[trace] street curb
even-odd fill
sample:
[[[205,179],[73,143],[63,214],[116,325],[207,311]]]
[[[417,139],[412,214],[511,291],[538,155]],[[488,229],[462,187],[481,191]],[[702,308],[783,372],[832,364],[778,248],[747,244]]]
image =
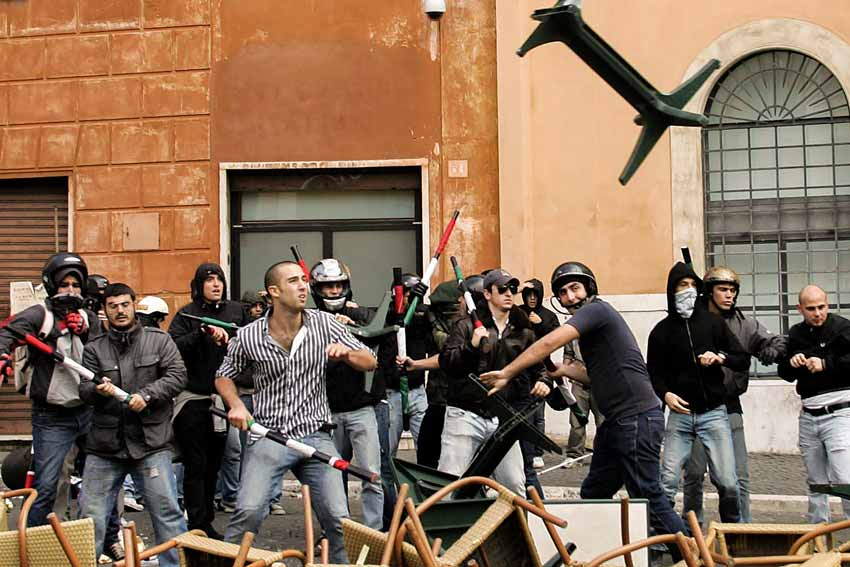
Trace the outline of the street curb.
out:
[[[785,495],[756,494],[750,495],[751,509],[754,516],[766,513],[786,512],[791,513],[799,513],[803,518],[808,510],[808,497],[804,495]],[[580,487],[543,486],[544,498],[551,500],[580,500]],[[300,482],[293,480],[283,480],[283,496],[293,498],[300,498]],[[348,495],[359,500],[362,490],[362,481],[348,481]],[[841,499],[836,497],[829,497],[830,506],[832,514],[842,514]],[[708,492],[703,495],[707,506],[715,506],[718,499],[718,493]],[[682,498],[682,493],[678,492],[676,497],[677,507],[681,508]],[[622,490],[617,493],[617,497],[622,497],[628,494]]]

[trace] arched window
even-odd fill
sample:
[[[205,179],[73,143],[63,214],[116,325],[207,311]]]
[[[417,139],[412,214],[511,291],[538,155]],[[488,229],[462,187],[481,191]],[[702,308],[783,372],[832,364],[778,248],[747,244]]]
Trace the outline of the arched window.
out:
[[[706,113],[711,121],[703,131],[704,201],[706,240],[706,265],[728,265],[740,272],[742,283],[738,306],[776,333],[784,332],[799,319],[796,309],[798,291],[809,282],[822,286],[829,295],[832,311],[850,313],[850,114],[846,95],[836,77],[819,61],[790,49],[759,52],[731,67],[719,80],[708,99]],[[762,367],[754,367],[756,374],[773,374]]]

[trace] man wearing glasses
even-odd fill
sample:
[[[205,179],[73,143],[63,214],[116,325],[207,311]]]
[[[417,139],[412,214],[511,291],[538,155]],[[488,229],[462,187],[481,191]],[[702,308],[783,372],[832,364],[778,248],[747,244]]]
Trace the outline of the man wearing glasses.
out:
[[[445,423],[443,431],[439,470],[460,476],[468,467],[478,450],[494,433],[498,427],[498,418],[488,411],[487,395],[467,376],[502,369],[535,341],[535,335],[527,315],[514,304],[514,296],[518,291],[519,281],[503,269],[495,269],[486,274],[483,283],[485,301],[478,304],[478,313],[483,325],[476,328],[468,317],[458,320],[439,357],[441,368],[445,370],[449,382]],[[504,391],[504,398],[509,403],[527,395],[548,396],[552,380],[546,376],[542,365],[537,363],[521,373]],[[515,443],[495,470],[493,476],[495,480],[520,495],[525,495],[525,478],[522,454],[519,443]]]

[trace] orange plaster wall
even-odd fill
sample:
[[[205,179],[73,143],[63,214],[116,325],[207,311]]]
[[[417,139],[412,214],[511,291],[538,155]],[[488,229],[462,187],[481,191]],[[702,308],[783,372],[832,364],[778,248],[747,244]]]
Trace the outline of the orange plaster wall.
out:
[[[555,265],[570,258],[585,261],[595,270],[603,291],[608,294],[661,293],[672,261],[672,245],[670,137],[665,134],[625,189],[616,181],[638,137],[639,128],[632,123],[635,111],[563,44],[552,44],[534,49],[521,60],[513,54],[537,23],[527,18],[534,9],[551,6],[551,2],[531,1],[517,3],[500,0],[498,8],[501,177],[501,209],[506,212],[501,216],[502,252],[506,267],[547,280]],[[619,2],[598,0],[583,2],[583,19],[662,92],[675,89],[692,60],[722,33],[755,20],[781,18],[799,19],[817,24],[846,39],[850,37],[850,13],[843,4],[824,0],[797,2],[793,0],[682,2],[655,0],[648,2]]]

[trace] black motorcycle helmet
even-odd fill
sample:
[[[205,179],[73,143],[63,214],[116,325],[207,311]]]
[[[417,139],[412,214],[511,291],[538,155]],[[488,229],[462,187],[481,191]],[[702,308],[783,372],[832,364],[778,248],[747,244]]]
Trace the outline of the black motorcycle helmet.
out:
[[[465,278],[464,282],[468,290],[471,294],[474,302],[476,305],[484,300],[483,276],[478,274],[474,274]]]
[[[570,261],[561,264],[554,270],[551,279],[551,286],[553,294],[557,297],[561,288],[567,283],[571,281],[580,281],[585,287],[588,297],[593,296],[598,294],[597,282],[594,274],[587,266],[580,262],[574,261]]]
[[[58,285],[68,274],[73,275],[79,280],[81,287],[86,286],[88,278],[88,272],[86,264],[82,258],[77,254],[66,252],[61,252],[50,257],[44,266],[42,272],[42,282],[49,297],[56,295],[58,289]]]

